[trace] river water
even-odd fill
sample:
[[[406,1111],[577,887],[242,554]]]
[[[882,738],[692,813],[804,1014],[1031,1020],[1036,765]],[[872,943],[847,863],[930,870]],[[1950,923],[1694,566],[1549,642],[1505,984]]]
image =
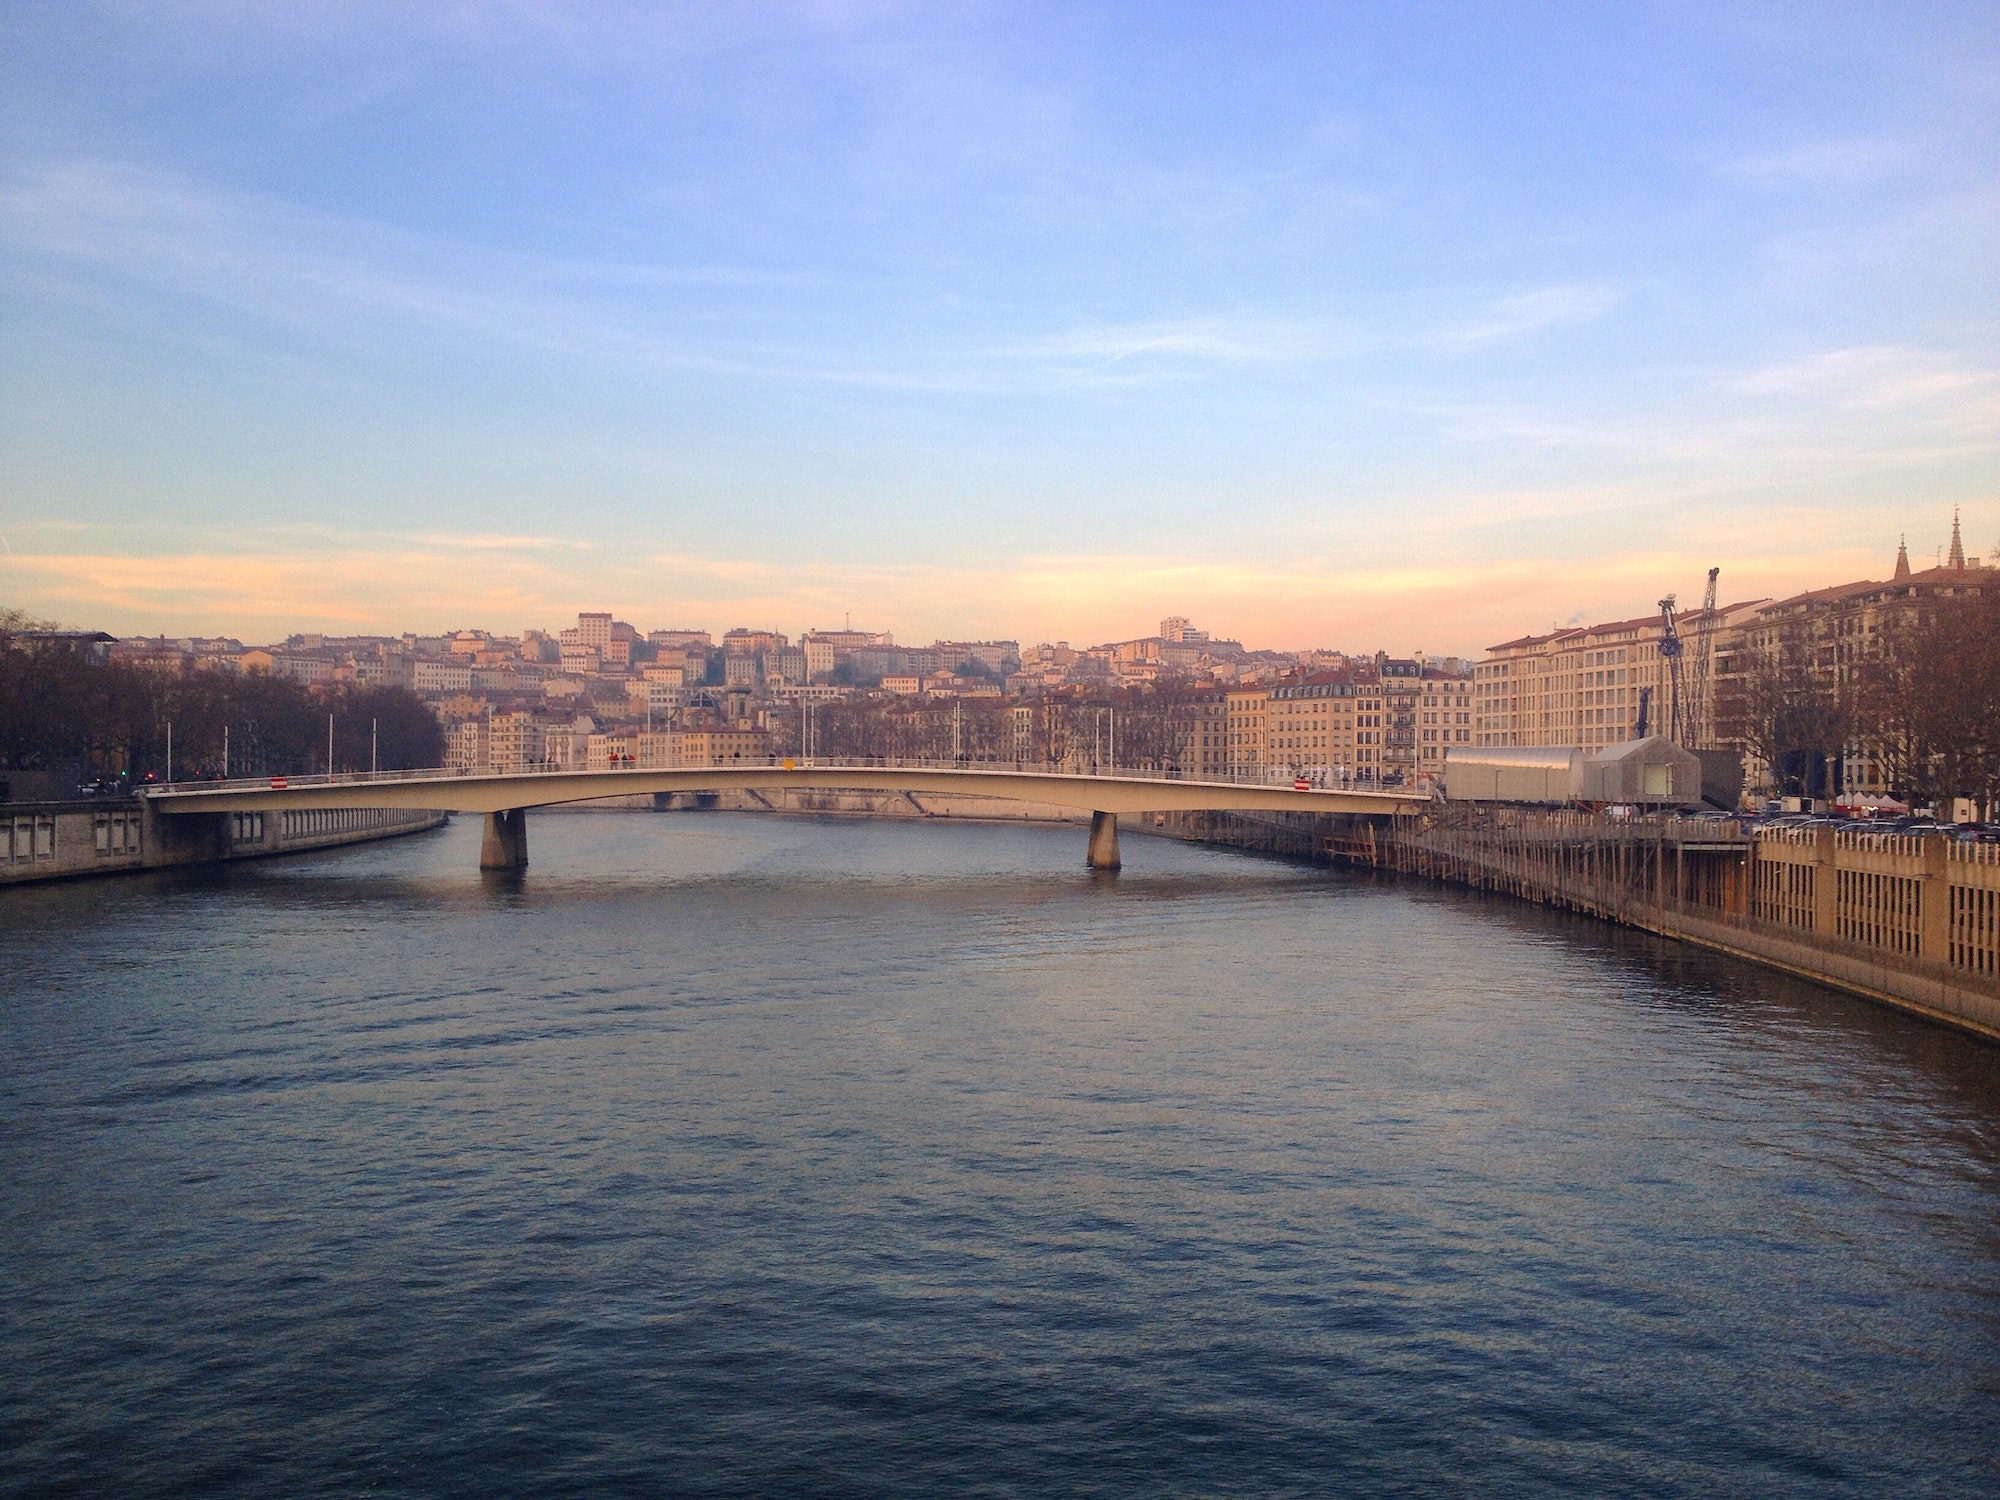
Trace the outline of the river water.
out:
[[[1122,875],[1084,872],[1082,830],[674,814],[533,816],[525,878],[477,875],[478,819],[394,843],[205,872],[2,892],[0,1484],[13,1493],[261,1495],[878,1494],[2000,1494],[2000,1049],[1697,952],[1489,897],[1334,873],[1127,834]]]

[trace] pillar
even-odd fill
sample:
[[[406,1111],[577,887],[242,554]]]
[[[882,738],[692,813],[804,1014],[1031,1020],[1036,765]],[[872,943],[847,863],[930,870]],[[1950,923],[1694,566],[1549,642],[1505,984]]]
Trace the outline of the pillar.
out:
[[[1118,870],[1121,866],[1118,840],[1116,815],[1110,812],[1093,811],[1086,861],[1088,868],[1103,870]]]
[[[1838,896],[1837,835],[1833,827],[1822,827],[1816,831],[1814,877],[1814,931],[1822,935],[1837,936],[1839,908]]]
[[[482,871],[516,871],[525,869],[528,863],[525,817],[525,808],[516,808],[487,814],[479,865]]]
[[[1919,884],[1919,951],[1921,957],[1935,963],[1949,963],[1951,958],[1952,925],[1949,847],[1945,835],[1935,833],[1924,835],[1922,846],[1923,871]]]

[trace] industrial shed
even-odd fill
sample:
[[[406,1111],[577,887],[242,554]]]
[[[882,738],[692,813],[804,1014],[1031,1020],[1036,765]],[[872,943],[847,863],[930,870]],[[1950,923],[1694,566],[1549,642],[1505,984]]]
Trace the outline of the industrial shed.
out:
[[[1585,761],[1582,749],[1571,747],[1452,747],[1448,750],[1444,776],[1447,801],[1493,801],[1560,804],[1576,800],[1581,794]]]
[[[1659,806],[1693,806],[1702,800],[1702,759],[1663,736],[1652,736],[1606,747],[1584,763],[1581,800],[1606,804],[1647,804]]]

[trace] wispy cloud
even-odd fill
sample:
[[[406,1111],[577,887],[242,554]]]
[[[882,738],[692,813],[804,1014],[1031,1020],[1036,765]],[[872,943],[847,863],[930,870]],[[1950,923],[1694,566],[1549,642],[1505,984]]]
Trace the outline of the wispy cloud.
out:
[[[1879,345],[1832,350],[1756,370],[1738,380],[1735,387],[1746,395],[1804,397],[1829,402],[1846,409],[1880,409],[1944,403],[1967,404],[1990,415],[2000,414],[1994,399],[2000,392],[2000,369],[1974,366],[1949,353],[1906,346]]]
[[[1173,363],[1268,364],[1312,360],[1332,352],[1332,342],[1323,332],[1299,323],[1247,316],[1209,317],[1086,325],[1003,348],[1005,357],[1107,368],[1124,364]]]
[[[1587,323],[1602,318],[1623,300],[1625,292],[1606,284],[1592,282],[1550,286],[1508,296],[1493,303],[1473,321],[1439,331],[1435,341],[1450,348],[1468,349],[1524,337],[1555,327]]]
[[[832,352],[775,342],[750,331],[800,319],[795,306],[758,299],[767,293],[830,288],[821,273],[709,265],[676,266],[524,257],[302,210],[278,200],[207,190],[184,178],[101,161],[53,165],[0,183],[0,242],[54,270],[124,280],[247,314],[307,338],[341,346],[421,330],[630,369],[888,390],[975,393],[1057,388],[1082,378],[1109,381],[1153,380],[1199,365],[1276,363],[1309,359],[1324,351],[1325,336],[1306,326],[1247,314],[1092,325],[997,347],[950,339],[891,348],[872,360],[851,347]],[[699,334],[666,329],[685,309],[703,326]]]
[[[1806,142],[1786,147],[1728,157],[1713,164],[1716,175],[1729,180],[1768,187],[1815,186],[1853,187],[1883,179],[1904,166],[1911,154],[1899,141],[1855,137]]]
[[[585,295],[609,288],[754,288],[801,278],[749,268],[654,265],[530,258],[308,211],[273,199],[209,191],[184,178],[103,161],[51,165],[0,184],[0,241],[52,265],[121,278],[231,309],[319,340],[340,344],[378,335],[384,329],[442,331],[575,359],[649,368],[813,381],[885,382],[894,375],[816,363],[795,351],[773,351],[676,337],[649,327],[644,314],[610,308]]]

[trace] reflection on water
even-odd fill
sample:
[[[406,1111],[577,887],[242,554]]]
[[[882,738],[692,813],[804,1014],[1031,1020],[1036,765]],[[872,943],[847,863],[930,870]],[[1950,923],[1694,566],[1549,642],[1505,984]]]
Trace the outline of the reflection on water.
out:
[[[8,1069],[0,1088],[5,1355],[0,1480],[24,1492],[500,1494],[707,1492],[2000,1493],[2000,1057],[1995,1050],[1828,993],[1647,939],[1487,898],[1353,878],[1128,835],[1122,876],[1092,879],[1079,830],[582,814],[531,818],[531,870],[511,881],[476,874],[477,822],[383,846],[178,876],[0,893]]]

